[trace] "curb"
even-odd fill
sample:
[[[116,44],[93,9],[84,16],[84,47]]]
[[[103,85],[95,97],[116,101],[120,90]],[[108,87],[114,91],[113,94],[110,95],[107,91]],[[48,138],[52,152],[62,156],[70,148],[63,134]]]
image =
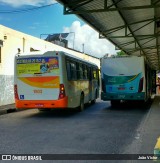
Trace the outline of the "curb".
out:
[[[8,104],[10,105],[6,105],[0,106],[0,115],[3,115],[9,113],[15,112],[17,109],[16,109],[14,104]]]

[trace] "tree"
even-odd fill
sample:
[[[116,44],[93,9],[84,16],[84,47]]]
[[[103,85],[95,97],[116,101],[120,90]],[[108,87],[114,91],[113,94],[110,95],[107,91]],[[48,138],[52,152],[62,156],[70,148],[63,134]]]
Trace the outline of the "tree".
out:
[[[120,50],[122,51],[117,52],[117,56],[127,55],[124,51]]]

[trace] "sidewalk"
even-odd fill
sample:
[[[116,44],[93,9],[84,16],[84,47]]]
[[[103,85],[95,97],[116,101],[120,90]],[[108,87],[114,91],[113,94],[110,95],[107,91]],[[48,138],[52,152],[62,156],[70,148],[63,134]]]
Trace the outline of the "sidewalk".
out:
[[[15,104],[11,104],[7,105],[4,105],[0,106],[0,115],[6,114],[12,112],[16,111]]]

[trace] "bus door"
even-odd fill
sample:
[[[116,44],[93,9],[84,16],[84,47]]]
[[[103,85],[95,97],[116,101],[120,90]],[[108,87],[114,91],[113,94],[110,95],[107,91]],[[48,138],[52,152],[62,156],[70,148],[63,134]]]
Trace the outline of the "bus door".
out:
[[[91,90],[93,90],[92,87],[92,68],[90,67],[88,68],[89,80],[89,99],[92,100],[92,95],[93,91]]]
[[[99,95],[99,72],[98,68],[92,68],[92,96],[94,100],[96,96],[97,98]]]

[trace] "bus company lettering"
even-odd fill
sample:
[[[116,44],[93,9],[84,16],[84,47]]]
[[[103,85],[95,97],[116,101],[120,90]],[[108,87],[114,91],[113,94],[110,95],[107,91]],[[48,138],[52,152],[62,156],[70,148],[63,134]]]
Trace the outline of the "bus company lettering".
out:
[[[42,90],[33,90],[34,93],[37,93],[42,94]]]
[[[109,78],[108,81],[110,83],[116,83],[116,82],[115,78]]]

